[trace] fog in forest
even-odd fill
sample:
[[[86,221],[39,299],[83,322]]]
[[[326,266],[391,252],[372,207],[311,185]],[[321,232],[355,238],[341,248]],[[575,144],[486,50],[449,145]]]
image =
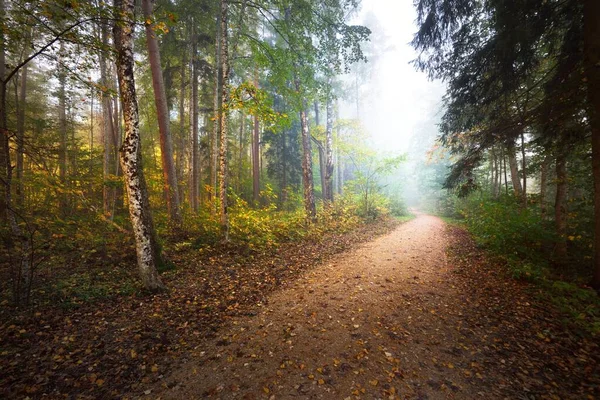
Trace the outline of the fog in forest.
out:
[[[399,199],[407,205],[413,207],[430,207],[433,195],[438,191],[440,182],[432,178],[427,170],[435,167],[444,169],[446,164],[438,165],[441,154],[433,152],[438,132],[438,123],[443,111],[443,95],[446,87],[441,81],[430,80],[425,72],[417,71],[412,62],[418,55],[410,43],[417,29],[415,9],[412,0],[365,0],[352,22],[366,26],[371,30],[370,40],[362,46],[368,59],[366,63],[360,62],[351,67],[351,72],[343,76],[346,91],[340,106],[340,117],[349,119],[358,118],[374,148],[384,156],[405,155],[406,159],[391,173],[382,178],[381,186],[390,197]]]

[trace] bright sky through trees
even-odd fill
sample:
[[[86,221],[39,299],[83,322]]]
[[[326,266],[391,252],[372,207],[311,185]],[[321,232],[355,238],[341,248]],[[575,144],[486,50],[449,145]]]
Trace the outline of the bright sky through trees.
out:
[[[362,82],[366,86],[364,102],[360,117],[362,122],[372,136],[376,146],[387,151],[406,151],[410,138],[415,132],[415,127],[428,119],[439,109],[444,88],[442,83],[428,81],[426,74],[417,71],[410,63],[416,56],[416,52],[409,44],[417,28],[415,22],[416,14],[411,0],[365,0],[355,22],[366,25],[374,32],[371,43],[375,48],[384,50],[377,59],[369,61],[374,69],[370,82]],[[344,108],[345,117],[351,118],[355,117],[355,106]],[[381,33],[385,40],[376,37],[376,33]]]

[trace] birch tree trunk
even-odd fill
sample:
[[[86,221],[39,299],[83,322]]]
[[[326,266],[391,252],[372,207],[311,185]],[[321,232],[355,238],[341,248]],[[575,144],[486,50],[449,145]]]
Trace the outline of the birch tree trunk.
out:
[[[300,112],[301,132],[303,152],[302,159],[303,180],[304,198],[304,206],[307,219],[311,222],[316,222],[316,210],[314,194],[314,188],[312,166],[311,138],[307,118],[307,104],[306,100],[303,100],[303,105]],[[300,90],[299,83],[296,79],[296,87],[299,92]]]
[[[593,273],[592,285],[596,290],[600,291],[600,3],[596,0],[584,0],[584,72],[587,79],[587,101],[588,105],[587,109],[591,127],[592,137],[592,166],[594,185],[594,250]]]
[[[125,123],[125,136],[121,151],[121,161],[126,181],[126,185],[129,203],[129,212],[135,238],[139,273],[143,284],[147,290],[156,291],[165,289],[156,269],[160,255],[155,239],[151,213],[148,207],[148,196],[141,163],[141,143],[140,139],[138,107],[135,88],[134,73],[133,35],[134,31],[134,0],[114,0],[115,9],[119,11],[119,19],[125,21],[114,25],[114,36],[116,51],[117,72],[120,86],[121,101]]]
[[[118,181],[123,176],[120,162],[119,151],[122,141],[123,135],[121,122],[123,119],[122,107],[119,106],[119,101],[118,97],[113,97],[113,130],[114,134],[113,139],[113,147],[112,151],[114,163],[114,171]],[[119,184],[114,189],[112,193],[111,208],[112,218],[122,210],[124,194],[123,185]],[[113,87],[118,94],[119,91],[117,78],[113,83]]]
[[[319,168],[319,175],[321,184],[321,188],[322,196],[324,202],[326,201],[325,186],[325,149],[323,143],[319,140],[316,137],[312,136],[312,141],[316,144],[318,152]],[[320,115],[319,111],[318,102],[316,101],[314,102],[315,120],[315,125],[320,127]]]
[[[152,0],[142,0],[142,7],[145,19],[145,30],[148,52],[148,56],[151,69],[152,81],[160,135],[161,159],[163,173],[165,198],[167,199],[167,206],[171,222],[177,225],[181,224],[181,218],[179,197],[177,179],[173,157],[172,142],[170,127],[170,120],[163,78],[158,42],[154,31],[153,16],[153,9]]]
[[[220,22],[221,32],[221,85],[221,100],[219,112],[220,148],[219,154],[220,212],[220,220],[221,230],[225,239],[228,240],[228,207],[227,200],[228,178],[228,162],[227,158],[228,146],[227,127],[229,111],[228,109],[229,103],[229,66],[228,43],[228,0],[221,0],[221,18]]]

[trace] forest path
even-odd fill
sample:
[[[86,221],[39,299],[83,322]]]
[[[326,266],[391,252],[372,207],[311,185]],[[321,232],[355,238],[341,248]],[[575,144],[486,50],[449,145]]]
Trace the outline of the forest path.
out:
[[[445,251],[448,241],[444,223],[436,217],[418,214],[416,218],[399,226],[395,231],[337,257],[305,274],[291,285],[272,295],[255,316],[237,318],[202,350],[199,358],[194,359],[165,379],[161,388],[145,392],[151,397],[180,399],[206,397],[227,399],[290,398],[340,399],[351,398],[471,398],[483,394],[480,373],[470,371],[477,366],[476,351],[471,351],[460,331],[462,306],[449,274]]]

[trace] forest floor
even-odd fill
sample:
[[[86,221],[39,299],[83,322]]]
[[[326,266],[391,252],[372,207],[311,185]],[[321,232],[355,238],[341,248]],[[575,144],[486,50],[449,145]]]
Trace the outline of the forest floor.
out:
[[[247,254],[224,248],[195,249],[187,247],[169,252],[178,269],[161,275],[171,291],[159,295],[129,294],[62,304],[47,304],[25,312],[0,307],[0,398],[89,399],[135,398],[148,399],[263,399],[494,398],[536,399],[551,398],[600,399],[600,347],[596,338],[580,335],[563,323],[557,311],[537,297],[532,286],[508,278],[501,267],[473,242],[464,230],[446,224],[436,217],[418,214],[416,218],[398,226],[385,220],[344,233],[329,233],[318,240],[285,244],[270,254]],[[130,279],[110,273],[116,281]]]
[[[132,397],[171,399],[204,398],[236,399],[358,399],[401,398],[434,399],[510,398],[519,399],[600,398],[600,348],[595,340],[578,337],[566,328],[546,305],[535,299],[527,285],[509,279],[478,250],[464,230],[446,225],[438,218],[420,214],[413,220],[401,225],[391,233],[337,256],[310,270],[270,296],[256,310],[256,315],[235,317],[213,339],[206,342],[182,366],[154,384],[143,387]]]

